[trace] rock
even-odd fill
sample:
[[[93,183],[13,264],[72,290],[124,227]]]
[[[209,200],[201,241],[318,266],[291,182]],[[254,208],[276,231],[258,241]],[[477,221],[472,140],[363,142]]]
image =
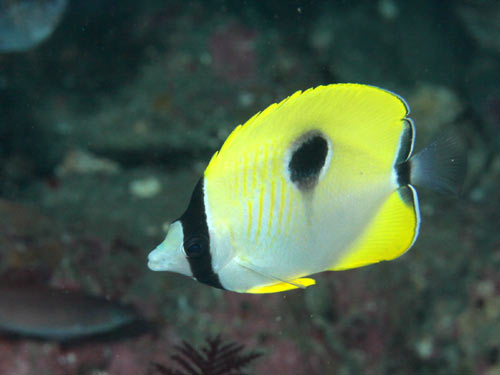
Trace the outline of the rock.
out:
[[[446,127],[451,125],[464,114],[464,106],[456,93],[447,87],[428,83],[422,83],[413,91],[408,95],[407,100],[411,108],[410,117],[414,120],[417,130],[417,136],[420,141],[428,140],[432,137],[443,131]]]
[[[40,182],[25,190],[22,200],[39,204],[42,211],[46,212],[63,223],[71,223],[72,227],[106,240],[118,237],[132,243],[139,244],[147,250],[164,237],[162,225],[180,216],[187,205],[193,188],[202,171],[189,170],[168,172],[159,168],[140,168],[122,169],[119,173],[105,174],[86,173],[82,174],[68,174],[58,178],[56,187]]]
[[[108,174],[117,173],[120,169],[119,164],[111,160],[105,158],[101,158],[91,153],[81,150],[74,150],[67,153],[60,165],[56,166],[55,172],[60,178],[70,174],[99,173]]]
[[[154,177],[145,177],[147,178],[132,181],[129,185],[130,192],[134,195],[140,198],[150,198],[158,194],[161,190],[161,185],[158,179]]]
[[[0,200],[0,250],[0,256],[2,261],[0,267],[0,271],[5,271],[11,269],[30,269],[34,272],[38,270],[43,273],[52,271],[58,267],[65,251],[65,247],[63,241],[63,232],[59,224],[40,213],[37,209],[4,200]]]
[[[257,73],[257,58],[256,43],[257,35],[256,31],[237,23],[233,22],[222,26],[210,37],[208,44],[208,48],[210,55],[210,62],[217,76],[229,81],[238,81],[248,79],[254,79]]]
[[[35,47],[49,37],[57,26],[65,10],[67,4],[67,0],[39,0],[35,1],[29,0],[2,0],[0,3],[0,52],[14,52],[25,51]]]
[[[313,54],[336,81],[366,83],[384,87],[396,91],[401,87],[410,86],[419,81],[428,81],[453,86],[460,77],[463,67],[461,58],[465,48],[462,41],[459,48],[456,41],[461,35],[459,27],[443,13],[446,9],[433,2],[402,2],[380,1],[342,4],[329,2],[322,5],[324,9],[313,24],[308,39]]]
[[[500,54],[500,2],[493,0],[472,0],[467,1],[459,1],[456,7],[456,13],[462,22],[469,34],[482,48],[487,49],[496,54]]]

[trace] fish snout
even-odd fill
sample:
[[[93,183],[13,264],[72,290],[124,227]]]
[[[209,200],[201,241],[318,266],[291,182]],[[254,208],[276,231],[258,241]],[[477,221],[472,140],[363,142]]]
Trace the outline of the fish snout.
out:
[[[169,268],[168,267],[168,266],[165,254],[165,250],[160,246],[158,246],[158,247],[149,253],[148,258],[148,266],[151,270],[156,271],[161,271]]]

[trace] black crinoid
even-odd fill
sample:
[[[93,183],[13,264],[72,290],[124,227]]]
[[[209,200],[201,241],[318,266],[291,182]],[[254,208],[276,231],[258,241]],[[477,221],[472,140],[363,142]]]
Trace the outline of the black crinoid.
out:
[[[251,352],[243,355],[244,345],[231,342],[224,343],[219,335],[214,338],[207,338],[205,347],[200,350],[196,350],[195,348],[185,341],[180,346],[175,346],[176,354],[171,355],[171,359],[177,364],[180,369],[173,369],[157,363],[152,363],[152,368],[149,375],[242,375],[246,373],[242,369],[257,358],[262,355],[261,353]]]

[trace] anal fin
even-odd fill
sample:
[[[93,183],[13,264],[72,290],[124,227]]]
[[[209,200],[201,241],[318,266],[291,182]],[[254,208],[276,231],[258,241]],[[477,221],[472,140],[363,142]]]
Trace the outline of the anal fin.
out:
[[[247,293],[260,294],[281,292],[294,289],[301,288],[305,288],[312,285],[315,285],[315,280],[310,278],[300,278],[285,282],[279,282],[269,285],[260,286],[254,287],[246,291]]]
[[[410,185],[400,187],[392,193],[382,205],[378,212],[360,236],[340,260],[333,265],[329,270],[335,271],[361,267],[370,264],[386,260],[391,260],[405,253],[413,244],[418,234],[420,220],[417,195],[415,189]]]
[[[268,284],[257,286],[245,291],[247,293],[260,294],[281,292],[300,288],[304,289],[309,286],[316,284],[315,280],[310,278],[299,278],[291,280],[284,280],[275,276],[270,275],[259,267],[242,260],[243,259],[238,259],[237,261],[239,265],[266,278],[270,280],[270,283]]]

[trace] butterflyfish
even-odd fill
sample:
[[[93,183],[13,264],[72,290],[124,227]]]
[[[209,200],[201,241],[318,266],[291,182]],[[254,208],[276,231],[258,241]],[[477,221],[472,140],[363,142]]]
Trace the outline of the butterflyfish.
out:
[[[165,240],[149,254],[148,265],[151,270],[177,272],[217,288],[243,293],[271,293],[307,287],[316,283],[310,276],[323,271],[345,270],[397,258],[411,248],[418,236],[420,223],[419,204],[415,186],[423,186],[450,193],[458,192],[465,173],[465,162],[456,137],[441,137],[413,156],[415,130],[406,101],[392,92],[376,87],[358,84],[332,84],[297,92],[277,104],[273,104],[233,130],[218,152],[214,154],[194,190],[186,211],[170,225]]]

